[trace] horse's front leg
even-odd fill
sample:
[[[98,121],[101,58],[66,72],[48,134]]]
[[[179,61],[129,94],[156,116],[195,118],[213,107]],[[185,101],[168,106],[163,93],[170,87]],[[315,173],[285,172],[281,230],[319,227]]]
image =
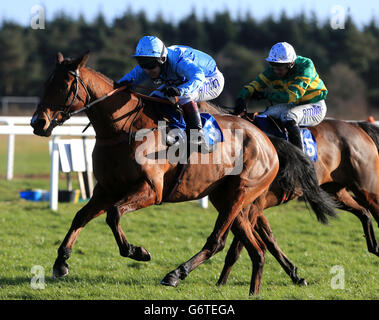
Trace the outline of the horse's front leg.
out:
[[[258,233],[261,239],[263,240],[269,251],[275,258],[277,260],[284,270],[290,277],[293,283],[299,285],[307,286],[307,282],[304,278],[300,278],[297,273],[297,268],[289,259],[280,248],[275,239],[267,218],[264,215],[262,211],[260,215],[257,222],[259,222],[255,225],[255,229]]]
[[[224,266],[219,278],[217,285],[222,285],[226,284],[228,278],[233,266],[235,263],[239,258],[242,250],[243,250],[244,246],[242,242],[236,235],[233,239],[232,243],[229,248],[225,258]],[[254,206],[250,206],[246,208],[242,211],[246,212],[252,208]],[[235,223],[237,222],[232,222]]]
[[[140,261],[149,261],[151,258],[149,251],[142,247],[135,246],[129,243],[120,225],[120,221],[123,214],[129,212],[137,210],[155,204],[157,200],[157,195],[155,191],[146,180],[139,184],[122,199],[113,205],[108,211],[106,221],[113,233],[119,248],[120,256],[127,257]]]
[[[53,278],[57,278],[62,277],[68,274],[68,266],[66,261],[70,256],[73,246],[79,234],[82,229],[89,221],[105,212],[109,208],[112,203],[112,199],[108,198],[106,191],[97,184],[94,189],[93,195],[89,202],[80,210],[78,211],[73,220],[70,228],[58,250],[58,255],[55,261],[53,268]]]
[[[379,246],[376,239],[371,219],[370,212],[359,204],[357,202],[350,194],[346,189],[342,189],[336,193],[336,197],[342,206],[341,209],[352,213],[359,218],[363,227],[364,232],[366,240],[367,246],[369,252],[379,256]]]

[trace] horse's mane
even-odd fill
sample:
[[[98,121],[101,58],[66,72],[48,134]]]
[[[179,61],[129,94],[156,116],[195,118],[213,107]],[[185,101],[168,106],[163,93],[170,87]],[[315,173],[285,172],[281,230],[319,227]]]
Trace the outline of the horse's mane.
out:
[[[204,111],[213,114],[230,114],[230,112],[220,106],[219,106],[214,103],[210,102],[206,101],[208,102],[201,102],[199,105],[200,111]]]
[[[89,70],[104,80],[104,81],[113,86],[114,84],[114,80],[111,79],[105,75],[98,71],[86,65],[85,68]],[[68,57],[63,60],[61,64],[64,65],[68,65],[74,61],[74,59]]]
[[[86,66],[86,70],[87,69],[94,73],[101,78],[106,82],[107,82],[111,85],[113,86],[114,84],[114,80],[111,79],[105,75],[98,71],[97,71],[94,69],[90,67]]]

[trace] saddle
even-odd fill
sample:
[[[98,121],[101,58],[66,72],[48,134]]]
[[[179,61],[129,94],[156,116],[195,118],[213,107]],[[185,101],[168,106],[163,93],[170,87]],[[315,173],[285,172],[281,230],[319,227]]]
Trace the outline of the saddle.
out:
[[[288,142],[288,133],[286,129],[280,121],[273,118],[273,117],[266,115],[254,113],[255,114],[247,114],[243,117],[255,125],[268,135],[271,135],[280,138],[284,139]],[[308,128],[300,128],[301,133],[304,146],[304,150],[306,155],[314,162],[316,162],[318,158],[317,143],[314,137],[311,132]]]
[[[187,129],[187,125],[184,119],[183,113],[181,109],[174,105],[160,105],[154,108],[156,112],[162,120],[166,121],[168,125],[166,134],[173,129],[180,129],[176,131],[176,135],[178,139],[179,143],[187,143],[189,139],[189,133]],[[199,151],[206,153],[213,152],[216,148],[218,143],[223,141],[223,135],[221,130],[215,118],[211,114],[207,113],[200,113],[204,135],[208,148],[202,148],[199,145]]]

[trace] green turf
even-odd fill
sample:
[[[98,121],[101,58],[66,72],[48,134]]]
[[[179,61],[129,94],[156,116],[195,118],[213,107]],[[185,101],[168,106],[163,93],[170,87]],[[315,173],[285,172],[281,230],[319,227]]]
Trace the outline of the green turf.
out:
[[[202,210],[197,202],[156,206],[128,214],[122,220],[122,226],[130,242],[147,248],[152,254],[151,262],[138,262],[120,256],[113,235],[102,216],[90,222],[82,231],[69,260],[70,272],[65,279],[51,280],[52,266],[56,256],[56,251],[68,229],[74,214],[83,204],[59,204],[59,212],[52,212],[46,203],[30,202],[18,199],[17,190],[27,181],[19,180],[11,182],[0,181],[0,236],[2,243],[0,250],[0,299],[247,299],[251,272],[251,263],[245,250],[232,271],[228,283],[222,287],[214,286],[222,267],[226,249],[194,271],[176,288],[161,286],[160,281],[164,275],[195,254],[204,244],[212,229],[216,216],[215,209]],[[300,202],[294,201],[286,205],[266,211],[277,240],[283,250],[298,267],[299,275],[308,281],[308,287],[294,286],[271,254],[266,255],[261,294],[249,299],[379,299],[378,271],[379,259],[367,252],[359,221],[349,213],[341,213],[339,218],[326,226],[319,224]],[[32,273],[31,268],[35,265],[41,265],[45,271],[45,288],[40,290],[31,288]],[[345,275],[345,289],[331,289],[332,276],[331,268],[336,265],[343,266]],[[34,182],[43,186],[43,180]]]
[[[55,280],[51,279],[52,266],[56,257],[56,251],[64,237],[75,214],[84,204],[59,204],[58,212],[50,211],[47,202],[30,202],[19,199],[18,190],[30,188],[48,188],[48,179],[18,177],[12,181],[0,180],[0,299],[208,299],[379,299],[379,283],[378,276],[379,258],[367,252],[363,231],[359,220],[351,214],[343,212],[327,226],[319,224],[302,202],[296,201],[265,211],[275,236],[282,249],[298,268],[299,276],[307,279],[308,287],[295,286],[273,257],[267,252],[260,296],[248,297],[252,264],[245,250],[231,273],[228,283],[220,288],[215,285],[223,265],[225,255],[233,235],[230,235],[225,249],[195,270],[175,288],[160,285],[160,281],[166,274],[191,257],[202,248],[213,227],[217,214],[213,207],[206,210],[200,208],[198,202],[154,206],[127,215],[122,218],[123,230],[131,243],[143,246],[151,252],[152,258],[151,262],[138,262],[120,256],[112,233],[105,221],[104,215],[90,222],[81,232],[69,260],[70,272],[66,278]],[[16,156],[16,177],[21,167],[23,174],[30,175],[35,169],[42,175],[48,174],[49,167],[43,150],[46,146],[36,145],[28,152],[36,155],[29,158]],[[32,289],[31,282],[35,274],[31,273],[32,266],[42,266],[45,273],[45,289]],[[335,274],[331,273],[333,266],[341,266],[344,271],[344,289],[333,289],[331,283]],[[0,163],[4,163],[4,148],[0,152]]]
[[[27,136],[17,135],[15,138],[15,149],[14,172],[15,177],[28,175],[32,177],[42,175],[49,175],[50,164],[48,139],[35,136]],[[8,137],[5,135],[0,135],[0,176],[4,177],[6,172]]]

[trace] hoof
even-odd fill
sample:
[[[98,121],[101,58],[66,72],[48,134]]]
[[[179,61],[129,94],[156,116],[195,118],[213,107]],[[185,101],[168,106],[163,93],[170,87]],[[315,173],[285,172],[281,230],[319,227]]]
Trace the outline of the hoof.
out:
[[[368,246],[368,252],[374,254],[374,255],[379,256],[379,245],[376,245],[375,249],[373,246]]]
[[[300,279],[296,282],[297,285],[302,286],[307,286],[308,285],[305,279],[302,278]]]
[[[150,261],[151,259],[151,255],[149,251],[142,247],[135,247],[135,249],[134,253],[129,257],[131,258],[138,261]]]
[[[259,294],[259,290],[254,290],[250,289],[249,294],[250,297],[254,296],[258,296]]]
[[[175,276],[173,274],[169,273],[162,279],[160,283],[163,285],[168,286],[177,287],[179,283],[179,279]]]
[[[130,258],[137,261],[150,261],[151,259],[151,255],[149,251],[142,247],[139,247],[131,245],[131,247],[126,250],[123,249],[125,248],[120,249],[120,254],[121,256]]]
[[[216,284],[216,286],[224,286],[226,283],[226,279],[219,279]]]
[[[55,263],[53,269],[52,278],[54,279],[61,278],[67,275],[69,271],[68,265],[64,262],[59,264],[57,263]]]

